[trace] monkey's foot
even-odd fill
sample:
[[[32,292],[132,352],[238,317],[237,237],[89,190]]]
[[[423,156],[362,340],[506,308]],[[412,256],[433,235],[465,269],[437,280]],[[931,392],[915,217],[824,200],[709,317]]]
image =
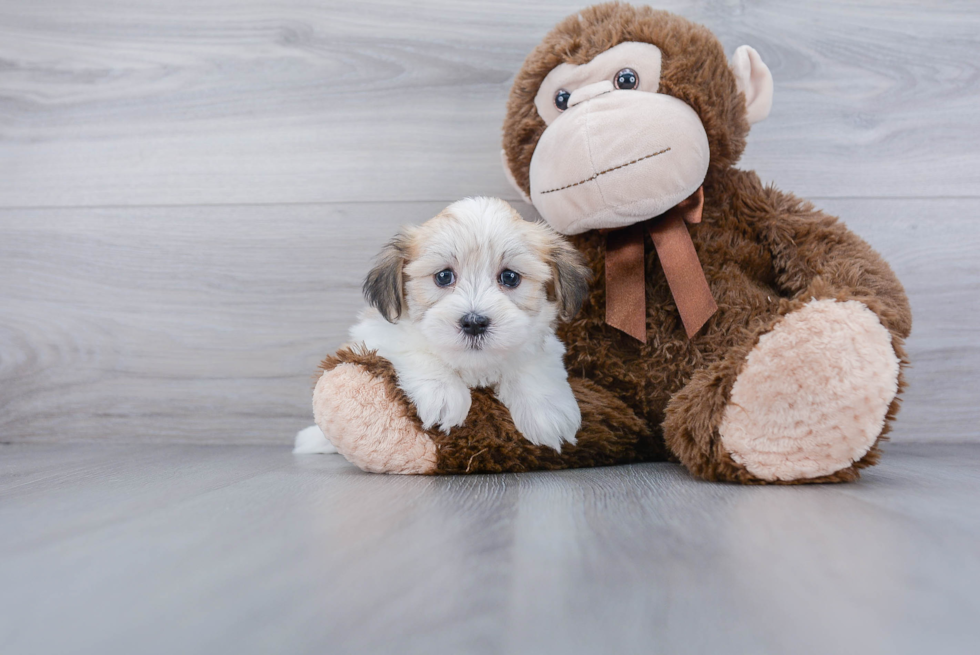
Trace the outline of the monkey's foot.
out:
[[[398,399],[400,392],[387,376],[377,375],[369,369],[369,365],[347,362],[342,362],[323,372],[314,390],[313,405],[316,422],[326,437],[347,460],[366,471],[380,473],[421,474],[432,473],[436,467],[436,446],[415,419],[409,415],[406,405]]]
[[[792,481],[826,476],[851,466],[870,450],[883,430],[888,409],[898,390],[899,360],[892,345],[891,335],[870,309],[856,300],[841,302],[817,299],[782,318],[750,351],[732,387],[718,431],[721,442],[733,460],[757,478],[767,481]]]

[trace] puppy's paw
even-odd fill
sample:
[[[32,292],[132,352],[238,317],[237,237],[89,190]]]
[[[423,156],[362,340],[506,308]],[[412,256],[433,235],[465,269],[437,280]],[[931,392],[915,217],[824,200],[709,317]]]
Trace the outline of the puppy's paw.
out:
[[[563,442],[575,445],[577,432],[581,426],[581,413],[570,387],[566,393],[536,399],[531,395],[519,397],[509,408],[516,427],[528,441],[536,445],[549,446],[560,453]]]
[[[435,425],[448,435],[452,428],[463,424],[470,410],[472,399],[470,389],[459,379],[451,380],[424,380],[416,382],[405,390],[415,406],[424,428],[428,429]]]

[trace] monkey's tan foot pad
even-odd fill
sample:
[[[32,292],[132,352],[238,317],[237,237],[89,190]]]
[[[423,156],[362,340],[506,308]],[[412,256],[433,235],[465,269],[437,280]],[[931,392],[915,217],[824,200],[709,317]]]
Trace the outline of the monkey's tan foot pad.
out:
[[[814,300],[783,318],[771,331],[760,338],[735,381],[719,428],[720,440],[733,459],[758,478],[769,481],[788,481],[820,477],[844,469],[865,455],[882,432],[888,408],[898,390],[899,360],[892,346],[891,335],[870,309],[860,302],[827,300]]]
[[[316,385],[313,396],[313,406],[316,423],[327,438],[347,460],[365,471],[380,473],[419,474],[433,473],[436,466],[436,446],[408,414],[405,405],[394,397],[389,388],[390,382],[374,375],[361,365],[350,363],[342,363],[323,373]]]

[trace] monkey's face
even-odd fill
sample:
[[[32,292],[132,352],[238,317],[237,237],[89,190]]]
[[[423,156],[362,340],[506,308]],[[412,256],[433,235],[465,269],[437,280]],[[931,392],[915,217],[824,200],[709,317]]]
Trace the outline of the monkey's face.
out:
[[[682,100],[658,92],[661,70],[661,51],[654,44],[626,42],[607,50],[584,65],[560,64],[545,77],[534,100],[535,108],[547,125],[539,140],[530,163],[530,198],[543,217],[559,232],[574,235],[591,229],[618,228],[661,214],[696,191],[705,178],[710,158],[708,137],[696,112]]]
[[[738,48],[729,62],[721,43],[708,29],[668,12],[614,2],[589,7],[559,23],[528,57],[512,85],[504,127],[504,169],[512,183],[554,229],[564,234],[623,227],[659,215],[692,194],[708,178],[728,170],[740,157],[750,125],[766,117],[772,102],[772,76],[756,51],[746,45]]]

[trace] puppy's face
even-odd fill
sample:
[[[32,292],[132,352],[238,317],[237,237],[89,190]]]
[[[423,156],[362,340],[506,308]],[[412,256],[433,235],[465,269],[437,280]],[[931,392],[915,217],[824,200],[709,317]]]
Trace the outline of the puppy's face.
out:
[[[389,321],[410,320],[435,350],[455,357],[460,363],[513,351],[550,328],[557,315],[568,318],[576,313],[586,294],[588,273],[578,252],[543,224],[526,222],[505,201],[489,198],[471,198],[454,203],[436,217],[417,227],[404,230],[386,247],[365,283],[365,296]]]

